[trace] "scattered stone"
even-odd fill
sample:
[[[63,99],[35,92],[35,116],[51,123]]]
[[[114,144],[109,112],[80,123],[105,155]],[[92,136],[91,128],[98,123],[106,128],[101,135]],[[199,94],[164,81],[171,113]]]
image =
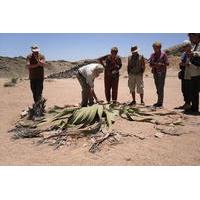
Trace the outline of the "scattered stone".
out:
[[[157,138],[161,138],[165,135],[164,134],[160,132],[157,132],[153,135]]]

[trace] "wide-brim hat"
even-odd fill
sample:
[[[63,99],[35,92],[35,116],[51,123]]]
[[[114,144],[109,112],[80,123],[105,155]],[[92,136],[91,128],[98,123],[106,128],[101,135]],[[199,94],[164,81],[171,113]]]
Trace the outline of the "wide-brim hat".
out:
[[[39,45],[35,45],[31,46],[31,51],[34,52],[39,52],[40,50],[38,46]]]
[[[138,52],[140,49],[136,46],[132,46],[131,48],[131,52],[134,53]]]

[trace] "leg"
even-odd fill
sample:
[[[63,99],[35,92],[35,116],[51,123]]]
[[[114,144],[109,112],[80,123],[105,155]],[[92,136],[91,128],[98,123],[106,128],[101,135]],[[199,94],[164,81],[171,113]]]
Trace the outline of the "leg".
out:
[[[140,93],[141,104],[144,104],[144,99],[143,101],[144,95],[144,88],[143,75],[137,75],[136,78],[137,92],[139,95]]]
[[[185,103],[188,105],[190,105],[191,101],[191,93],[190,95],[191,91],[191,88],[190,83],[191,85],[191,80],[185,80],[185,87],[184,85],[185,89],[185,92],[184,90],[185,94]]]
[[[36,95],[37,101],[41,100],[42,96],[43,86],[43,81],[45,80],[41,79],[38,79],[36,80],[37,82]]]
[[[131,104],[136,104],[135,95],[135,87],[136,85],[135,80],[135,76],[131,74],[130,76],[129,74],[128,85],[129,89],[132,96],[132,100]]]
[[[159,75],[155,74],[152,76],[154,77],[154,81],[156,89],[157,95],[158,97],[158,89],[159,91],[158,84],[159,86],[158,81],[158,76]],[[159,104],[158,103],[158,99],[156,104],[153,105]]]
[[[112,79],[111,83],[112,85],[112,100],[115,102],[117,102],[118,92],[119,79],[119,75],[113,78]]]
[[[89,86],[88,89],[88,96],[89,104],[90,106],[94,104],[94,99],[92,95],[91,94]]]
[[[158,104],[162,106],[164,97],[164,91],[165,79],[166,75],[167,74],[163,73],[159,75],[158,82]]]
[[[83,77],[78,74],[77,77],[78,80],[81,86],[82,90],[81,95],[82,93],[82,100],[81,105],[82,107],[86,107],[88,104],[88,86],[85,79],[83,78],[85,77]]]
[[[111,89],[111,76],[110,75],[105,73],[104,78],[105,92],[105,94],[107,102],[110,102],[111,94],[110,95]]]
[[[135,93],[135,91],[134,91],[130,94],[132,94],[132,101],[135,102],[136,102]]]
[[[30,80],[30,85],[33,97],[35,104],[37,101],[37,90],[36,92],[37,88],[37,84],[36,86],[37,82],[34,80]]]
[[[199,89],[200,85],[199,87],[200,81],[200,76],[196,76],[198,77],[192,77],[191,82],[191,95],[192,105],[191,110],[195,112],[198,112],[199,108]]]
[[[186,80],[182,79],[181,80],[181,90],[183,95],[184,101],[185,103],[186,101]]]

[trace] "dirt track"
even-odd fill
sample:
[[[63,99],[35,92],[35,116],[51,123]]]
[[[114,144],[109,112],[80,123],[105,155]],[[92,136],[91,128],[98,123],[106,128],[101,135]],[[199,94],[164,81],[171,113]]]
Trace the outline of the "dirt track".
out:
[[[160,139],[152,137],[143,140],[133,137],[127,139],[121,144],[114,146],[106,146],[99,152],[94,154],[88,153],[88,147],[83,142],[71,147],[64,147],[58,150],[53,150],[52,147],[45,145],[36,146],[33,139],[28,139],[12,141],[7,132],[13,126],[15,121],[19,116],[20,112],[32,103],[32,98],[28,81],[20,82],[16,87],[8,88],[1,87],[6,80],[0,78],[0,92],[1,96],[0,103],[0,165],[200,165],[200,134],[199,130],[200,124],[200,116],[189,116],[187,120],[187,124],[184,128],[185,135],[177,136],[166,136]],[[79,103],[80,99],[80,89],[76,79],[70,79],[66,80],[56,80],[45,82],[44,96],[48,98],[47,107],[55,105],[61,105]],[[178,79],[174,77],[168,77],[166,82],[165,99],[165,107],[171,109],[176,106],[182,104],[182,97],[180,91],[180,83]],[[153,104],[156,98],[155,93],[155,89],[152,78],[145,78],[145,101],[147,105]],[[119,101],[121,102],[130,100],[130,96],[128,91],[126,78],[121,78],[119,89]],[[104,99],[103,81],[101,77],[95,84],[97,93],[100,98]],[[134,132],[134,124],[120,123],[120,128],[129,129]],[[151,130],[147,125],[139,127],[148,134]]]

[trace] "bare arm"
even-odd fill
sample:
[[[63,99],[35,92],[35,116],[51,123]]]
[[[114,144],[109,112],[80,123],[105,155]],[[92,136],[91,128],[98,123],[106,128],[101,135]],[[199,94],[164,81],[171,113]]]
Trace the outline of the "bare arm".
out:
[[[142,57],[141,63],[142,65],[142,70],[144,73],[145,69],[145,60],[143,56]]]
[[[94,98],[97,103],[98,101],[98,99],[94,90],[94,88],[91,88],[90,91],[91,94]]]
[[[27,62],[26,66],[29,70],[30,69],[38,67],[38,64],[30,64],[30,62],[28,58],[27,58],[26,62]]]
[[[129,62],[130,64],[129,57],[128,58],[127,71],[128,75],[129,74],[131,70],[130,66]]]
[[[41,58],[43,59],[39,60],[38,64],[39,66],[43,66],[44,67],[46,63],[45,58]]]
[[[118,69],[120,70],[122,66],[122,62],[120,57],[118,63],[119,68]]]
[[[105,66],[104,62],[106,59],[108,55],[105,55],[105,56],[98,58],[99,63],[105,68]]]

